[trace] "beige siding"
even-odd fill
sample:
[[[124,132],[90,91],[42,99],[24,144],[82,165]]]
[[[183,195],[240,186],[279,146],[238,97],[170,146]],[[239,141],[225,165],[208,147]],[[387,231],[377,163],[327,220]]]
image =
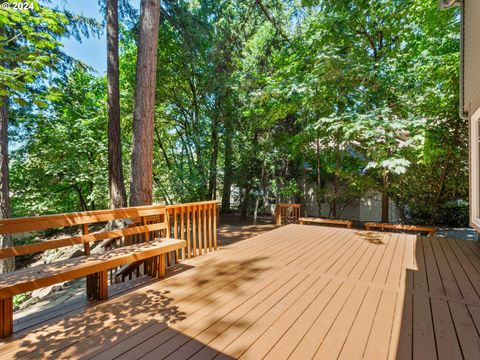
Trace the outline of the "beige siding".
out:
[[[464,75],[464,111],[469,113],[470,117],[480,106],[480,0],[465,0],[464,7]]]
[[[343,209],[343,210],[339,217],[343,219],[366,222],[370,221],[379,222],[381,221],[381,193],[374,191],[368,191],[361,199],[354,201]],[[308,184],[306,192],[306,214],[309,216],[320,216],[327,217],[329,214],[329,207],[328,203],[322,203],[321,210],[319,213],[314,184]],[[393,202],[389,200],[389,222],[396,223],[401,222],[400,212]]]

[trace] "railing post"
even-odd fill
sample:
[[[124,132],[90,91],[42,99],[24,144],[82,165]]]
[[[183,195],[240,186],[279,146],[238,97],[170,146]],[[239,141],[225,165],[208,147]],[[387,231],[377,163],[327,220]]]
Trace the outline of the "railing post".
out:
[[[147,225],[147,218],[145,217],[141,217],[141,225]],[[150,239],[150,234],[147,230],[145,233],[145,240],[147,243]]]
[[[87,298],[92,298],[94,297],[95,287],[95,280],[93,275],[89,275],[87,276],[86,277],[86,286]],[[85,256],[89,256],[91,251],[89,242],[85,243],[84,244],[84,250]],[[82,233],[83,235],[87,235],[89,233],[89,229],[88,224],[83,224],[82,227]]]
[[[281,207],[279,203],[277,203],[275,207],[275,224],[277,225],[281,225]]]

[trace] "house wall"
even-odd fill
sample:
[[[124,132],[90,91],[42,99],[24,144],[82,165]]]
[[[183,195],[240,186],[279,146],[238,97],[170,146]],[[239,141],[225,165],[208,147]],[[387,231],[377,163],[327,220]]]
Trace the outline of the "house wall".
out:
[[[464,99],[463,103],[464,111],[471,116],[476,110],[480,108],[480,0],[464,0],[463,23],[463,58],[463,93]]]
[[[343,219],[366,222],[370,221],[377,222],[381,222],[381,199],[382,197],[380,192],[370,191],[364,195],[361,199],[354,201],[345,208],[339,217]],[[306,212],[308,216],[321,216],[325,217],[329,215],[330,209],[328,203],[321,204],[321,211],[319,214],[315,187],[313,186],[307,186],[306,197]],[[389,204],[389,222],[396,223],[401,222],[400,211],[390,199]]]
[[[352,201],[349,205],[344,208],[339,218],[356,221],[368,222],[370,221],[377,222],[381,222],[381,192],[370,191],[360,199]],[[306,195],[306,216],[315,216],[328,217],[330,210],[328,203],[321,204],[321,212],[319,212],[316,194],[316,184],[308,184],[305,191]],[[393,202],[389,200],[389,222],[393,223],[397,223],[401,221],[400,212]],[[231,202],[232,209],[239,206],[240,190],[238,187],[232,187]],[[275,208],[275,204],[270,204],[262,210],[266,213],[274,214]]]
[[[469,115],[469,149],[470,171],[469,197],[471,226],[480,232],[480,227],[478,224],[478,213],[474,214],[473,207],[478,207],[479,197],[478,170],[474,164],[478,164],[478,150],[474,155],[472,148],[476,148],[476,144],[472,144],[472,141],[477,141],[477,134],[472,131],[474,113],[478,115],[480,107],[480,0],[463,0],[462,10],[462,49],[461,70],[461,80],[460,84],[463,95],[461,102],[462,112]],[[472,172],[472,165],[475,169]]]

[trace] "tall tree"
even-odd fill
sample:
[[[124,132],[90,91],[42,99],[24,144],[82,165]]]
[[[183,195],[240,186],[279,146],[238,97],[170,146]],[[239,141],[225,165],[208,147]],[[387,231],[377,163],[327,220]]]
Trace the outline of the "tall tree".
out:
[[[107,81],[108,103],[108,159],[109,181],[110,207],[113,208],[125,207],[127,203],[123,172],[122,159],[120,113],[119,73],[119,32],[118,9],[118,0],[107,0]]]
[[[8,97],[5,95],[0,98],[0,219],[10,218],[9,180],[8,179],[9,174],[8,167]],[[0,274],[14,270],[14,259],[12,258],[0,260]],[[12,246],[11,237],[7,234],[0,234],[0,247],[7,247]]]
[[[155,101],[158,37],[160,14],[160,0],[142,0],[140,7],[140,23],[138,39],[138,46],[136,72],[135,97],[133,120],[133,140],[131,168],[130,202],[132,206],[152,204],[153,152],[154,118]]]
[[[1,172],[0,177],[0,217],[10,217],[8,146],[8,129],[10,108],[14,110],[22,109],[24,112],[28,109],[32,113],[47,105],[45,95],[43,91],[45,80],[51,79],[53,73],[57,74],[73,63],[74,61],[62,52],[59,38],[72,36],[80,40],[80,33],[88,37],[92,32],[98,34],[97,21],[41,5],[35,0],[30,0],[28,9],[17,10],[12,8],[6,8],[0,9],[0,137],[1,144],[0,155]],[[0,260],[0,272],[12,269],[14,265],[13,259],[7,260]],[[4,236],[0,236],[0,247],[9,246],[11,238]]]

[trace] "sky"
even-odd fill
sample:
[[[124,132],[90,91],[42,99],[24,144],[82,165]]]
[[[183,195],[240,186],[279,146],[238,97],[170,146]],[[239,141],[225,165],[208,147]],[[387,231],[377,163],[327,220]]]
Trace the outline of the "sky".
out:
[[[66,38],[62,41],[64,45],[64,50],[68,55],[81,61],[91,66],[100,74],[106,73],[106,35],[104,30],[100,37],[101,38],[84,38],[81,43],[74,39],[70,39]],[[98,0],[52,0],[50,6],[68,10],[74,13],[97,19],[98,21],[102,21],[102,15],[98,4]],[[131,0],[132,4],[138,8],[140,0]]]

